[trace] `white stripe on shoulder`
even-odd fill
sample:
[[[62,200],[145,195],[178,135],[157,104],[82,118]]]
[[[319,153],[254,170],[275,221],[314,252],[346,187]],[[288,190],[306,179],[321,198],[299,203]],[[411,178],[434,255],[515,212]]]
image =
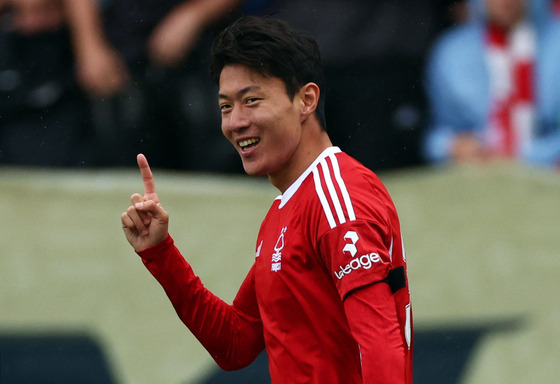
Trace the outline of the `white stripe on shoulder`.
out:
[[[336,227],[336,222],[328,202],[324,193],[322,187],[321,179],[317,168],[312,170],[316,192],[323,207],[323,210],[326,216],[329,223],[331,229]]]
[[[331,228],[333,228],[348,221],[356,220],[355,214],[349,194],[341,174],[337,158],[335,154],[328,155],[329,161],[324,158],[320,161],[322,172],[317,168],[313,169],[313,174],[316,191],[322,206],[323,210]],[[337,191],[337,186],[342,198],[342,202]],[[336,213],[336,217],[333,212],[333,208]],[[326,185],[327,192],[324,190]]]
[[[323,175],[325,179],[325,183],[327,187],[331,200],[337,214],[338,219],[341,224],[346,222],[346,220],[342,207],[341,203],[338,196],[333,182],[331,176],[327,162],[324,158],[320,163],[323,170]]]
[[[334,174],[342,194],[342,195],[346,208],[349,217],[349,221],[353,221],[357,219],[356,218],[352,203],[347,189],[344,181],[341,174],[339,165],[338,160],[335,155],[336,154],[332,154],[328,156],[331,160],[333,166]]]

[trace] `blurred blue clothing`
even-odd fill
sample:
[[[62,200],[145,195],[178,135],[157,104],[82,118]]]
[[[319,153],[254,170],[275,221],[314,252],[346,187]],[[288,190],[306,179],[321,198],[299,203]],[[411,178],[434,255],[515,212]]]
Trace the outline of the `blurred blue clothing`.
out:
[[[530,0],[530,6],[531,14],[535,22],[539,23],[549,17],[552,11],[551,9],[552,5],[552,0]]]
[[[485,61],[485,41],[486,25],[481,18],[450,29],[438,38],[432,49],[426,68],[426,88],[431,108],[431,119],[422,148],[425,159],[431,162],[443,162],[449,159],[451,147],[456,134],[468,132],[482,137],[487,123],[491,101],[488,67]],[[522,150],[521,160],[528,163],[546,165],[560,162],[560,25],[552,16],[542,17],[536,30],[535,81],[535,138],[531,146]]]

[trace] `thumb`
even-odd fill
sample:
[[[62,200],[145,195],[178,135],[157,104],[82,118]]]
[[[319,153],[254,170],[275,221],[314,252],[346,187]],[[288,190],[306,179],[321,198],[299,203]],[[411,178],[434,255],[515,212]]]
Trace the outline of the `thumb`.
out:
[[[167,214],[160,202],[158,202],[151,200],[147,200],[145,201],[141,201],[134,204],[135,208],[140,212],[149,213],[155,218],[164,218]]]
[[[151,216],[151,219],[149,223],[146,227],[147,232],[142,235],[146,236],[147,244],[151,245],[155,245],[165,240],[168,234],[168,228],[169,216],[160,203],[156,203],[153,199],[148,201],[135,203],[134,207],[135,207],[137,211]]]

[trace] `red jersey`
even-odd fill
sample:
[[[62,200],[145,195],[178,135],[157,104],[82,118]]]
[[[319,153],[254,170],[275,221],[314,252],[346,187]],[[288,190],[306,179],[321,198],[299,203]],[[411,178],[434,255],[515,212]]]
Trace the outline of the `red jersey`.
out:
[[[386,189],[375,174],[334,146],[324,151],[285,193],[275,200],[261,226],[257,240],[255,262],[231,306],[218,299],[205,289],[169,239],[164,243],[140,253],[149,269],[164,287],[181,318],[224,369],[241,368],[251,362],[265,346],[269,357],[269,368],[273,384],[282,383],[412,383],[412,325],[410,299],[406,274],[406,263],[397,212]]]

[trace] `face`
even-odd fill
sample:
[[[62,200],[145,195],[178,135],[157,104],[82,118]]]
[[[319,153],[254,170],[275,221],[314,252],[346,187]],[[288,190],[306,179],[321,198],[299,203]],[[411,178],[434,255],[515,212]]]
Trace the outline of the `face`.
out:
[[[236,64],[225,66],[220,75],[219,88],[219,101],[222,117],[222,132],[234,146],[241,157],[245,171],[250,175],[255,176],[268,175],[271,179],[282,179],[283,175],[287,175],[296,165],[302,137],[302,104],[301,97],[297,95],[292,99],[288,96],[284,82],[280,78],[270,77],[265,77],[243,65]]]
[[[524,17],[525,7],[524,0],[487,0],[486,3],[487,12],[489,20],[504,28],[509,29],[514,26]]]

